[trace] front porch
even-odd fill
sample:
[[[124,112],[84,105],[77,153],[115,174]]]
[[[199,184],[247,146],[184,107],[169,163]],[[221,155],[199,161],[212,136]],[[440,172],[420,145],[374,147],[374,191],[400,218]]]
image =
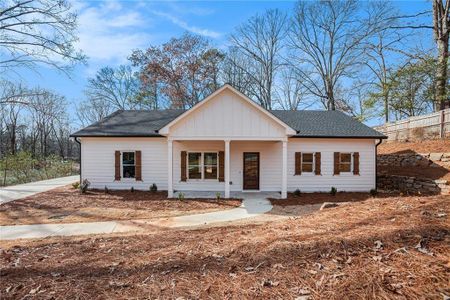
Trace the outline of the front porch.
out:
[[[281,199],[281,194],[278,192],[247,192],[232,191],[230,194],[230,198],[237,199],[265,199],[270,198],[277,199]],[[216,198],[218,192],[222,198],[225,197],[224,191],[220,192],[208,191],[174,191],[174,198],[178,198],[181,192],[183,194],[184,198],[189,199],[194,199],[203,198],[207,199]]]
[[[168,197],[178,197],[179,194],[174,192],[182,192],[186,198],[195,197],[214,197],[219,192],[223,198],[237,197],[242,199],[244,192],[247,197],[249,192],[261,192],[260,197],[266,193],[275,198],[286,198],[287,194],[287,138],[248,140],[241,139],[207,140],[174,139],[168,138]]]

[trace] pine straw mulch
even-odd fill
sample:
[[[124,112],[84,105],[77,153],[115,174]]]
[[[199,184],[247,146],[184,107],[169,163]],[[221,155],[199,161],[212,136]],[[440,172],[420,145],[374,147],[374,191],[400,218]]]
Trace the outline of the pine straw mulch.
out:
[[[438,140],[428,140],[413,142],[384,142],[378,146],[377,151],[378,154],[390,154],[422,153],[430,153],[432,152],[437,153],[446,152],[450,152],[450,139],[440,139]]]
[[[228,226],[185,231],[167,230],[153,235],[51,239],[31,242],[19,241],[5,245],[0,260],[1,269],[0,288],[2,299],[19,299],[27,296],[35,298],[124,299],[134,298],[169,299],[291,299],[307,294],[313,299],[439,299],[450,294],[449,283],[450,274],[449,201],[445,196],[418,197],[397,197],[369,199],[321,211],[302,218],[290,218],[262,225]]]
[[[187,199],[183,201],[175,199],[167,199],[167,192],[128,191],[112,191],[106,192],[98,190],[90,190],[85,195],[70,186],[66,186],[0,205],[0,225],[34,224],[43,223],[64,223],[121,220],[162,218],[186,214],[206,212],[233,208],[241,205],[241,200],[235,199],[218,200],[214,199]]]

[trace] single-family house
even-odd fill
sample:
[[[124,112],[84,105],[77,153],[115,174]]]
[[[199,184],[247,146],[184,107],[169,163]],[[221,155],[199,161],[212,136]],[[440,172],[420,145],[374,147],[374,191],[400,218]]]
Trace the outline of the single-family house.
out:
[[[92,188],[127,189],[132,188],[146,190],[154,183],[161,190],[167,190],[170,198],[175,191],[208,191],[221,192],[227,199],[232,191],[278,191],[284,199],[289,191],[299,189],[303,192],[326,192],[333,186],[339,191],[367,191],[376,188],[376,147],[385,136],[340,111],[304,111],[266,110],[227,83],[189,110],[175,110],[171,109],[158,111],[138,110],[119,110],[100,121],[71,134],[81,144],[81,180],[88,179]]]

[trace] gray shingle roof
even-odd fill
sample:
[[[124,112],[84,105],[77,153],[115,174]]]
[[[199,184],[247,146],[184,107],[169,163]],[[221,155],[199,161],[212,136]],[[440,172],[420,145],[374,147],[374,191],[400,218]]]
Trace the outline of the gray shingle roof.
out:
[[[365,137],[376,138],[386,138],[384,135],[360,122],[340,111],[317,111],[311,110],[299,111],[271,110],[273,114],[292,128],[297,131],[296,137],[356,137],[361,138]]]
[[[71,136],[76,137],[99,136],[99,137],[118,136],[139,136],[158,137],[161,136],[156,132],[184,112],[184,110],[162,110],[158,111],[152,110],[119,110],[100,121],[82,129],[72,134]]]
[[[293,111],[273,110],[269,111],[292,128],[298,132],[296,137],[344,137],[348,138],[352,137],[363,138],[386,138],[385,136],[371,128],[338,111]],[[183,113],[183,110],[163,110],[159,111],[137,110],[119,110],[99,122],[93,124],[72,134],[73,137],[86,137],[91,136],[106,137],[131,136],[160,137],[157,131]]]

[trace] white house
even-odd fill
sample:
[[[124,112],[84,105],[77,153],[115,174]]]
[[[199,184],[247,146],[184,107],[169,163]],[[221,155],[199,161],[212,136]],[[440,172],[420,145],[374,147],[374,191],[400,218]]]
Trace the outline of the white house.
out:
[[[368,191],[376,187],[376,146],[385,136],[339,111],[294,111],[266,110],[229,85],[225,85],[189,110],[138,111],[134,110],[117,111],[104,119],[73,134],[81,146],[81,180],[88,179],[92,188],[127,189],[133,188],[147,190],[154,182],[160,190],[167,190],[170,198],[175,191],[220,191],[228,198],[231,191],[280,191],[282,199],[286,197],[288,191],[299,189],[303,192],[324,192],[335,186],[338,191]]]

